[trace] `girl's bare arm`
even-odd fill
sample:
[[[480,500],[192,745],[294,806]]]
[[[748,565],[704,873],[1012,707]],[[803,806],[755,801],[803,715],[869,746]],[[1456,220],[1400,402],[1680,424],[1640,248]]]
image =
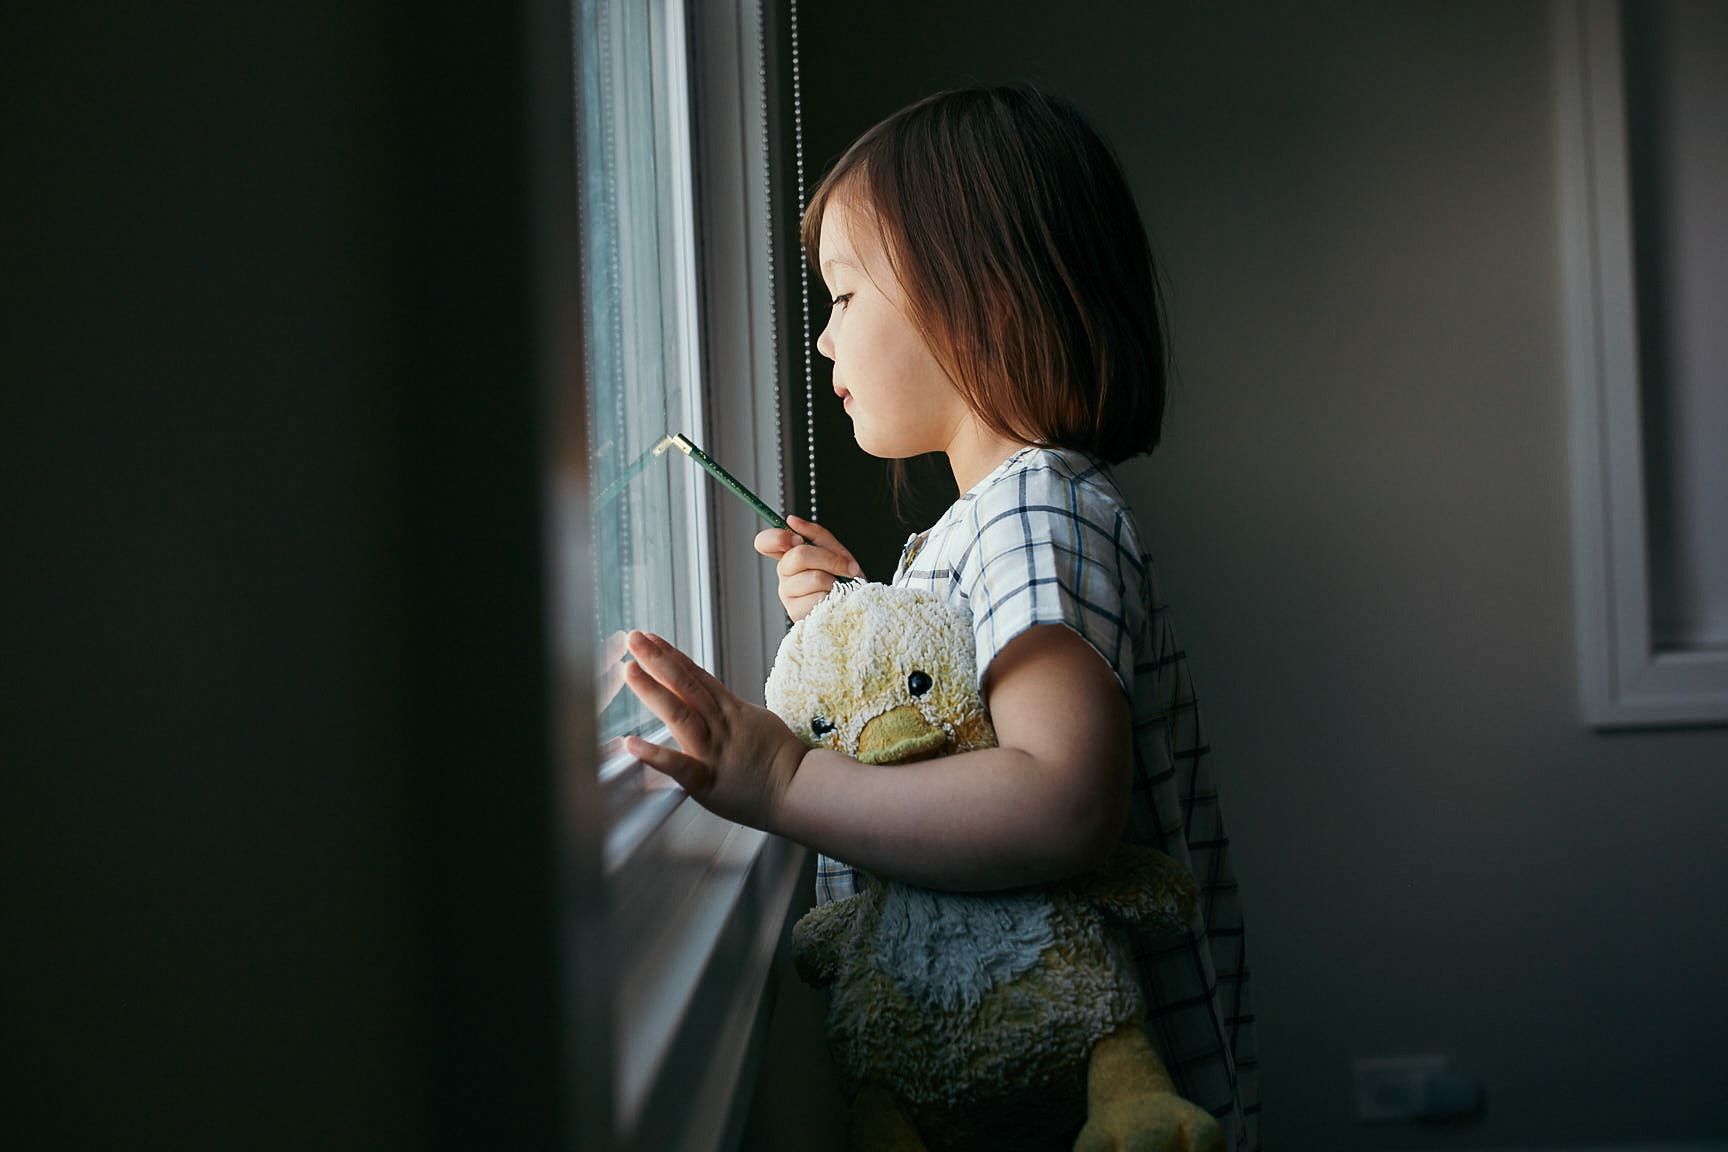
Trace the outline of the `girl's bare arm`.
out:
[[[680,781],[696,799],[724,816],[777,833],[872,872],[920,885],[953,890],[984,890],[1061,879],[1096,865],[1117,841],[1124,823],[1131,777],[1131,738],[1128,705],[1115,676],[1094,650],[1066,627],[1035,626],[1006,646],[991,666],[986,691],[1000,746],[907,765],[866,765],[829,750],[806,750],[774,714],[744,703],[670,647],[633,636],[630,685],[672,729],[680,751],[632,740],[630,751]]]

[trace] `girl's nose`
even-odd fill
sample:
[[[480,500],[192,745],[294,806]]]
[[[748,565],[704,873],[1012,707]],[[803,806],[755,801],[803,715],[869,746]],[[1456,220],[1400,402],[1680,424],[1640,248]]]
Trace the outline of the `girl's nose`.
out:
[[[835,315],[831,312],[829,321],[819,336],[816,346],[819,353],[830,360],[834,360],[834,343],[832,335],[832,331],[835,321]]]

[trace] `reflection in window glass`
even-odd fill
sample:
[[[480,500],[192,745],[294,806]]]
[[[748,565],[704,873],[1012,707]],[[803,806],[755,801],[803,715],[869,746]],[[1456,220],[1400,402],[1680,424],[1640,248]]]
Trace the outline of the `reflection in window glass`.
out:
[[[584,262],[590,435],[595,619],[602,665],[599,681],[602,739],[644,727],[652,718],[629,691],[620,691],[622,635],[631,628],[651,630],[690,650],[702,650],[691,609],[694,532],[689,476],[676,453],[655,455],[655,449],[669,432],[693,430],[696,409],[689,342],[692,331],[689,274],[688,172],[681,42],[669,34],[681,19],[676,4],[582,0],[578,6]]]

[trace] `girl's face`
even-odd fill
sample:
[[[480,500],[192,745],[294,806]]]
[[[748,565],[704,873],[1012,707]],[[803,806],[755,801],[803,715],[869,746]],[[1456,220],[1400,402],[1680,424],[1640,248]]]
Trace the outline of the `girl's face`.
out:
[[[883,458],[904,458],[928,452],[947,452],[971,421],[971,413],[906,314],[904,290],[889,266],[875,227],[867,214],[838,196],[825,208],[819,246],[819,269],[834,301],[828,323],[816,343],[819,351],[834,362],[833,385],[853,423],[856,442],[866,453]]]

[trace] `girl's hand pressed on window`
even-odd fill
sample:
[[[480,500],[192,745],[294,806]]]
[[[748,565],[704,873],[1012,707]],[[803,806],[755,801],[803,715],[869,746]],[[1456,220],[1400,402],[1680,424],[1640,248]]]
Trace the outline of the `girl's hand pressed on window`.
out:
[[[624,750],[675,780],[703,806],[728,819],[773,832],[780,802],[805,752],[805,746],[775,714],[745,702],[681,652],[655,635],[632,631],[628,643],[633,661],[626,668],[625,683],[670,729],[679,746],[676,750],[629,735]]]
[[[791,530],[770,529],[762,531],[754,538],[754,547],[762,556],[777,560],[778,595],[789,617],[795,622],[803,618],[827,593],[839,577],[863,578],[863,570],[847,549],[828,531],[815,522],[798,517],[787,517]]]

